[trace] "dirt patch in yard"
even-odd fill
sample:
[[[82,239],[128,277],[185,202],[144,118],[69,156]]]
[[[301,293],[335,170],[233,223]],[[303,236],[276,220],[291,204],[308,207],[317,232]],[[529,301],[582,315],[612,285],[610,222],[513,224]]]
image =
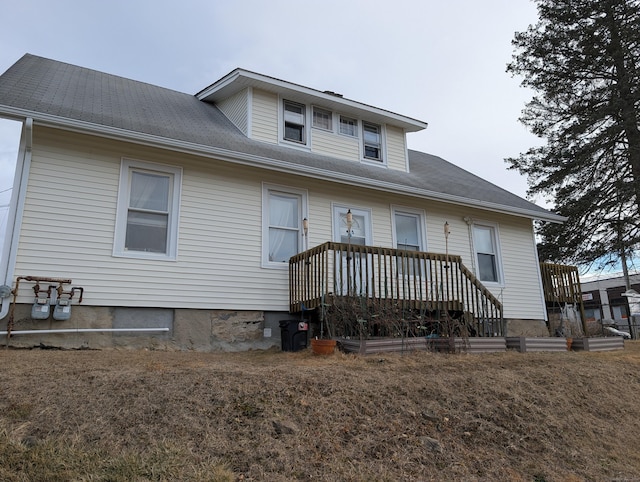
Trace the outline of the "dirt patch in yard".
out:
[[[627,342],[624,351],[597,353],[515,353],[472,355],[449,355],[420,352],[403,355],[349,355],[315,356],[309,352],[285,353],[278,351],[215,354],[148,351],[95,351],[21,350],[0,348],[0,481],[260,480],[277,481],[303,480],[402,481],[421,480],[502,480],[519,481],[639,480],[640,468],[640,342]]]

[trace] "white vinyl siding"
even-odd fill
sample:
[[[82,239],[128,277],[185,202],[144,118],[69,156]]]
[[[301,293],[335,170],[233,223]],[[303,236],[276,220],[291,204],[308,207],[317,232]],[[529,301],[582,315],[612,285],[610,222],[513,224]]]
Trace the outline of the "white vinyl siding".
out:
[[[385,133],[386,145],[386,152],[387,156],[386,163],[389,168],[407,172],[408,170],[406,138],[405,134],[402,129],[392,126],[386,125]]]
[[[464,221],[464,217],[481,219],[486,222],[500,223],[500,249],[504,287],[491,282],[485,286],[504,304],[504,316],[508,318],[545,319],[545,309],[538,274],[538,263],[531,220],[441,203],[433,203],[437,208],[427,208],[428,251],[432,252],[445,253],[445,243],[443,227],[445,221],[449,223],[450,232],[448,246],[449,253],[461,255],[464,265],[478,276],[472,242],[472,231],[469,225]]]
[[[251,137],[257,140],[277,144],[278,142],[278,95],[257,89],[253,89],[252,94],[252,108]]]
[[[260,269],[261,226],[261,190],[259,172],[244,168],[240,177],[236,168],[223,163],[181,155],[179,160],[184,164],[179,238],[180,250],[176,262],[169,264],[163,261],[141,259],[115,258],[111,255],[115,225],[119,173],[121,156],[154,160],[160,163],[176,162],[176,154],[128,144],[37,128],[34,137],[35,148],[16,270],[16,276],[31,275],[72,278],[75,286],[85,287],[84,305],[227,309],[266,309],[281,310],[286,307],[287,275],[281,280],[273,275],[273,270]],[[73,151],[66,149],[70,145],[76,146]]]
[[[249,121],[248,117],[249,107],[249,89],[243,89],[243,90],[226,99],[223,100],[216,104],[219,109],[223,112],[228,119],[246,135],[249,135]]]
[[[317,129],[312,129],[312,139],[311,143],[313,152],[339,158],[350,161],[355,161],[359,160],[359,144],[358,139],[334,134],[329,132]]]
[[[504,287],[487,287],[503,302],[507,318],[544,319],[544,304],[541,294],[531,221],[527,219],[420,199],[237,165],[204,158],[35,126],[34,151],[14,276],[41,276],[71,278],[74,285],[85,288],[83,305],[112,306],[284,311],[288,309],[288,270],[262,269],[262,183],[291,186],[308,192],[309,246],[313,247],[333,239],[332,205],[365,207],[371,210],[372,246],[394,247],[391,205],[413,206],[426,212],[426,244],[430,252],[445,253],[443,225],[446,220],[450,224],[449,253],[461,255],[466,266],[473,271],[469,227],[462,218],[469,217],[499,224]],[[176,262],[112,257],[121,157],[149,160],[157,163],[180,166],[183,170],[179,233],[179,250]],[[32,303],[29,290],[21,290],[20,303]]]

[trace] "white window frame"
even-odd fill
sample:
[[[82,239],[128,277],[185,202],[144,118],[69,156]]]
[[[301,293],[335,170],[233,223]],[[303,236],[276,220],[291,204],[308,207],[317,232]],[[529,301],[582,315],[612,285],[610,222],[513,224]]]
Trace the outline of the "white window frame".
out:
[[[484,284],[490,286],[504,286],[504,276],[502,262],[502,258],[500,242],[499,226],[495,223],[482,221],[474,221],[472,228],[473,256],[475,257],[476,273],[477,278]],[[481,279],[479,254],[488,254],[486,253],[478,253],[478,250],[476,246],[476,238],[475,229],[477,228],[484,228],[490,230],[495,252],[493,254],[495,258],[495,265],[497,281],[487,281]]]
[[[358,138],[358,129],[359,123],[358,119],[344,115],[339,115],[338,126],[338,134],[352,138]],[[353,121],[353,133],[342,132],[343,119],[346,121]],[[349,125],[351,124],[346,124]]]
[[[386,165],[385,144],[385,139],[384,128],[382,125],[371,122],[365,121],[361,121],[361,152],[362,160],[369,163],[376,165]],[[367,144],[365,140],[365,125],[371,126],[377,128],[380,140],[378,150],[379,148],[379,158],[375,158],[366,156],[366,150]]]
[[[282,99],[281,108],[282,115],[281,130],[281,140],[286,143],[297,146],[308,146],[308,127],[309,123],[308,114],[309,109],[307,105],[302,103],[293,101],[286,99]],[[287,104],[298,106],[302,108],[302,116],[303,124],[295,124],[302,126],[302,137],[301,141],[293,139],[286,138],[286,108]]]
[[[182,173],[182,168],[178,167],[155,163],[123,158],[121,163],[113,248],[113,257],[121,257],[168,261],[176,261],[178,252],[178,240],[179,212],[181,195]],[[171,180],[170,185],[167,233],[167,248],[165,253],[156,253],[125,249],[125,243],[130,199],[132,171],[142,172],[162,176],[169,176]]]
[[[312,106],[312,127],[318,129],[323,130],[329,132],[333,132],[333,111],[320,107]],[[329,126],[327,127],[320,125],[316,124],[316,112],[322,115],[326,115],[328,118],[328,122]]]
[[[269,211],[269,201],[271,192],[298,197],[300,200],[299,210],[298,237],[298,244],[297,253],[301,252],[304,248],[303,239],[303,219],[308,217],[308,191],[287,186],[268,183],[262,183],[262,261],[261,265],[263,268],[282,269],[288,269],[289,265],[288,262],[277,262],[269,260],[269,238],[269,230],[270,226]]]
[[[401,206],[391,205],[392,217],[392,236],[393,244],[396,249],[398,248],[399,240],[397,239],[396,220],[396,214],[411,216],[416,218],[418,223],[417,227],[419,239],[419,251],[427,251],[426,236],[426,215],[424,210]]]
[[[397,239],[396,216],[398,214],[413,217],[417,219],[417,232],[419,239],[418,251],[427,251],[426,217],[426,214],[424,210],[401,206],[391,205],[392,233],[392,239],[394,248],[398,249],[399,240]],[[410,274],[413,274],[412,270]]]

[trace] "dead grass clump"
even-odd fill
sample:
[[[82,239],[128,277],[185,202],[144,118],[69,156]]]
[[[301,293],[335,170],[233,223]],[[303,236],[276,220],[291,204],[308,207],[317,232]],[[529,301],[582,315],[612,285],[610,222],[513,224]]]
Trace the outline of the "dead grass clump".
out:
[[[106,449],[91,445],[87,446],[83,441],[62,441],[55,438],[37,440],[31,437],[20,441],[13,440],[6,432],[1,432],[0,440],[0,481],[15,482],[89,480],[128,481],[151,480],[214,480],[224,482],[231,482],[235,480],[234,474],[222,463],[212,460],[201,460],[175,443],[163,442],[149,450],[135,451]]]
[[[631,341],[623,352],[526,354],[448,355],[422,352],[405,355],[353,355],[313,356],[310,352],[286,353],[275,351],[222,354],[159,352],[0,350],[3,373],[0,386],[0,480],[258,480],[285,481],[302,479],[370,481],[421,480],[606,480],[636,477],[640,470],[640,457],[635,446],[640,427],[636,417],[640,392],[640,343]]]

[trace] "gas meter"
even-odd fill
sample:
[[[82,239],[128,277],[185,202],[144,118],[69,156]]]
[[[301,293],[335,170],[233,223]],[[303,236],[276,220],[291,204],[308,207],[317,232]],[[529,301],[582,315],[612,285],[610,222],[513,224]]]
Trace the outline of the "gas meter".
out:
[[[43,320],[49,318],[50,310],[50,305],[48,296],[48,292],[37,292],[35,301],[32,307],[31,314],[31,318],[35,320]]]
[[[55,305],[53,313],[53,319],[59,321],[65,321],[70,319],[71,311],[71,299],[68,297],[59,297]]]

